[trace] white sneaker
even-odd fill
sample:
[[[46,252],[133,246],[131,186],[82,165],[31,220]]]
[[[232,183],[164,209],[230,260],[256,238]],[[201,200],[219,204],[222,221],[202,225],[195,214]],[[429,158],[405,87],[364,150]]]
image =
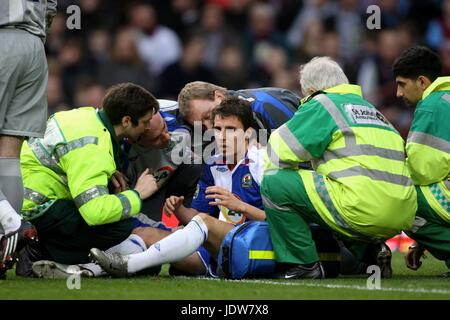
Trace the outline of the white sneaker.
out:
[[[45,260],[33,262],[32,268],[33,272],[36,276],[40,278],[55,279],[66,279],[70,276],[79,274],[82,277],[94,277],[94,274],[89,270],[81,267],[77,265],[68,265],[57,263],[53,261]]]

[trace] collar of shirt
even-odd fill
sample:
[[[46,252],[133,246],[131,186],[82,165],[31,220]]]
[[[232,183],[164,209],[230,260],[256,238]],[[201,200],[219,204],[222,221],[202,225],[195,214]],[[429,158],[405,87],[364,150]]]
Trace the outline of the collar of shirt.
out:
[[[323,90],[314,92],[314,93],[301,99],[300,104],[301,105],[307,102],[317,95],[324,92],[328,93],[345,94],[354,94],[359,96],[362,97],[362,91],[361,87],[357,85],[347,84],[343,84]]]
[[[219,155],[214,156],[215,160],[210,165],[226,166],[227,169],[233,173],[238,167],[243,166],[249,166],[249,164],[254,162],[254,160],[249,157],[249,150],[247,150],[244,157],[240,160],[237,163],[233,169],[234,170],[229,170],[228,163],[227,163],[225,158]]]
[[[439,77],[424,91],[422,96],[422,100],[424,99],[433,92],[448,90],[450,90],[450,76],[445,76],[447,77]]]
[[[342,84],[337,86],[329,88],[323,91],[328,93],[347,94],[354,94],[359,96],[362,97],[362,90],[360,86],[359,85],[347,84]]]

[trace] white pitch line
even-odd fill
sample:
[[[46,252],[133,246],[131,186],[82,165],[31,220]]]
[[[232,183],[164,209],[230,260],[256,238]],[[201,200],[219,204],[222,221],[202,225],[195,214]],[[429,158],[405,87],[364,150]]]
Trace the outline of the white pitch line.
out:
[[[395,292],[418,293],[424,293],[450,295],[450,290],[434,289],[417,288],[413,289],[401,288],[386,287],[378,289],[370,289],[365,286],[349,285],[326,284],[314,283],[307,283],[298,281],[292,282],[288,282],[264,280],[249,280],[251,279],[236,280],[213,278],[206,278],[198,278],[196,279],[203,280],[224,281],[228,282],[241,283],[248,283],[265,284],[272,285],[293,286],[316,287],[320,288],[335,289],[350,289],[366,291],[389,292]],[[189,276],[184,278],[189,279]]]

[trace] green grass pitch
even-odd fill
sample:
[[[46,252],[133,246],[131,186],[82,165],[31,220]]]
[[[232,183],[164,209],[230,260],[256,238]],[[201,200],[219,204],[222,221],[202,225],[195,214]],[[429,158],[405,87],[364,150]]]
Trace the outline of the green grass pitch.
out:
[[[292,281],[274,280],[253,280],[233,281],[199,278],[169,277],[165,266],[159,277],[137,277],[125,279],[102,278],[96,279],[81,279],[80,289],[68,289],[65,280],[34,279],[26,279],[15,276],[11,269],[8,273],[8,279],[0,282],[0,299],[145,299],[205,300],[212,299],[279,299],[283,300],[296,299],[439,299],[450,299],[450,278],[440,278],[440,274],[448,271],[444,263],[429,256],[424,261],[421,269],[415,272],[408,269],[404,266],[402,254],[395,253],[393,259],[394,275],[392,279],[381,279],[381,289],[375,290],[368,289],[366,285],[367,279],[363,277],[341,277],[337,279],[315,280],[296,280]]]

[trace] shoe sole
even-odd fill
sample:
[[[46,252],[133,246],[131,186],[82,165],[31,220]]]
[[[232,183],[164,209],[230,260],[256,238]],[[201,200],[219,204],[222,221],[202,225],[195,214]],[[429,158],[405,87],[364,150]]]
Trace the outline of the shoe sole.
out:
[[[38,277],[40,278],[53,279],[66,279],[71,276],[73,275],[73,273],[69,273],[67,272],[59,266],[56,262],[48,261],[44,263],[34,263],[32,266],[33,273]]]
[[[388,251],[383,251],[378,253],[377,259],[377,263],[381,270],[381,277],[386,279],[391,278],[393,273],[391,264],[392,258],[392,253]]]

